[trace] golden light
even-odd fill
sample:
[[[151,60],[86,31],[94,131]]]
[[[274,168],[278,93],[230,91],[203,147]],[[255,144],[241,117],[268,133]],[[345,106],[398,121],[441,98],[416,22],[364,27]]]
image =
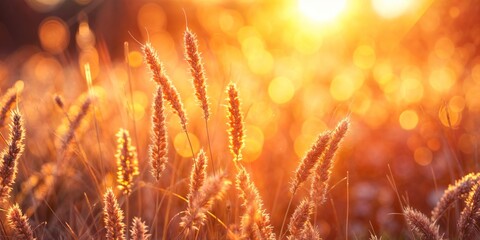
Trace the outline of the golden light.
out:
[[[299,0],[298,4],[299,10],[302,14],[311,19],[317,22],[326,22],[330,21],[334,19],[345,9],[347,1],[345,0]]]
[[[192,156],[192,154],[190,146],[187,138],[184,132],[177,134],[174,139],[174,144],[173,144],[176,151],[179,155],[185,158],[193,157]],[[193,133],[189,132],[189,136],[193,149],[193,150],[196,154],[199,151],[200,147],[200,142],[198,138]]]
[[[331,82],[330,87],[330,93],[332,97],[336,100],[341,101],[345,101],[349,99],[353,95],[355,91],[355,87],[352,83],[352,80],[344,76],[339,76],[335,77]]]
[[[142,66],[143,62],[143,57],[141,53],[137,51],[132,51],[128,53],[128,57],[129,63],[130,66],[135,68],[141,66]]]
[[[64,0],[27,0],[29,1],[25,1],[30,7],[36,11],[41,12],[47,12],[54,9],[64,2]]]
[[[264,135],[262,131],[259,127],[252,125],[246,125],[246,132],[247,132],[245,140],[244,158],[242,160],[246,162],[252,162],[256,160],[260,155],[261,154],[264,142]]]
[[[70,33],[67,25],[62,19],[55,17],[50,17],[43,21],[40,25],[38,32],[40,42],[43,48],[48,51],[54,54],[60,53],[68,46]]]
[[[458,142],[458,146],[461,152],[468,154],[469,153],[473,153],[476,151],[476,147],[478,143],[477,138],[475,135],[469,134],[462,134],[459,139]]]
[[[78,30],[76,36],[76,42],[80,49],[86,49],[95,46],[95,40],[96,42],[95,36],[89,25],[87,21],[84,21],[79,24]]]
[[[402,112],[399,117],[399,122],[402,128],[406,130],[410,130],[415,128],[417,126],[419,119],[417,113],[413,110],[406,110]]]
[[[426,147],[418,147],[414,152],[414,158],[415,162],[419,164],[419,165],[426,166],[430,164],[433,158],[433,155],[431,151]]]
[[[275,103],[280,104],[286,103],[290,101],[294,95],[295,93],[295,87],[291,81],[287,78],[283,77],[277,77],[271,81],[268,88],[268,92],[270,97]]]
[[[414,2],[411,0],[372,0],[372,5],[374,9],[381,17],[389,19],[395,18],[400,16],[406,12],[412,4]]]
[[[440,92],[448,92],[455,83],[456,79],[456,74],[453,69],[452,69],[448,67],[438,67],[431,72],[429,79],[430,84],[435,91]]]
[[[447,127],[456,128],[460,125],[462,118],[462,112],[458,110],[457,112],[458,108],[452,108],[444,106],[439,109],[439,111],[438,116],[443,126]]]
[[[367,45],[362,45],[358,47],[357,47],[354,53],[353,57],[353,61],[355,65],[362,69],[367,69],[371,68],[375,64],[376,58],[375,51],[371,46]]]

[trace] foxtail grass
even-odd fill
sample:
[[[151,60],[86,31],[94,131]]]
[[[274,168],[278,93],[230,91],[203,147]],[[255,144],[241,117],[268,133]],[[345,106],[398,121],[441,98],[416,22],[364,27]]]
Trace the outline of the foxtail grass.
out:
[[[135,175],[136,177],[139,173],[138,166],[138,160],[136,151],[136,147],[132,146],[130,135],[128,131],[124,129],[120,129],[116,136],[117,136],[117,152],[115,156],[117,163],[117,176],[118,188],[123,191],[124,195],[130,195],[132,188]]]
[[[187,132],[187,118],[185,110],[179,94],[177,90],[171,81],[166,73],[162,63],[160,61],[158,55],[156,51],[151,44],[152,43],[147,42],[143,48],[144,57],[147,64],[152,74],[152,78],[155,82],[161,86],[163,94],[164,100],[165,98],[174,111],[174,113],[178,115],[180,119],[181,125],[184,131]]]
[[[478,181],[472,188],[465,201],[465,206],[460,215],[458,222],[458,233],[459,239],[472,239],[475,231],[476,231],[479,225],[480,217],[480,186]]]
[[[189,69],[192,76],[193,84],[196,98],[202,110],[205,123],[205,127],[207,136],[208,146],[210,155],[210,159],[212,162],[212,168],[215,175],[215,166],[212,151],[211,149],[210,136],[208,124],[208,120],[210,116],[210,110],[207,92],[206,76],[203,64],[201,55],[198,49],[198,44],[196,35],[187,28],[184,34],[185,57],[189,65]]]
[[[226,175],[223,173],[221,173],[216,175],[208,177],[204,182],[204,183],[199,189],[197,194],[190,194],[188,200],[188,206],[186,211],[181,219],[180,226],[183,232],[186,237],[193,237],[194,233],[200,231],[201,226],[205,224],[207,216],[207,212],[211,209],[216,199],[222,199],[224,195],[230,186],[231,185],[231,181],[227,179]]]
[[[471,191],[472,187],[480,181],[480,173],[471,173],[466,175],[459,180],[456,181],[454,185],[449,185],[447,189],[432,211],[431,216],[431,221],[436,222],[440,219],[443,215],[454,202],[461,199],[465,199],[470,191]]]
[[[290,240],[300,239],[306,233],[308,226],[310,217],[313,211],[313,206],[312,202],[308,199],[303,199],[300,203],[295,210],[290,219],[290,222],[288,226],[289,236],[286,238]]]
[[[228,100],[227,111],[228,122],[229,130],[228,128],[229,140],[229,148],[234,157],[234,161],[240,161],[242,158],[241,151],[244,146],[245,131],[244,129],[243,116],[240,109],[240,102],[238,90],[234,83],[230,83],[227,87]]]
[[[437,225],[430,221],[430,219],[422,213],[410,207],[406,207],[403,209],[403,213],[410,231],[418,238],[424,240],[442,240],[443,238],[439,231],[439,227]]]
[[[260,196],[257,188],[254,184],[249,175],[244,167],[240,165],[238,171],[236,178],[236,189],[238,190],[240,199],[244,208],[244,212],[241,218],[241,237],[249,239],[267,239],[271,240],[276,239],[272,226],[270,222],[270,217],[263,207],[263,202]]]
[[[24,127],[23,118],[21,114],[17,111],[12,111],[11,115],[10,134],[8,145],[1,153],[0,166],[0,197],[1,201],[5,202],[8,198],[12,190],[12,186],[15,180],[17,173],[17,169],[18,161],[24,150],[24,145],[25,131]]]
[[[299,238],[295,238],[293,239],[306,240],[321,240],[320,232],[318,228],[314,226],[309,222],[307,222],[302,233]]]
[[[151,130],[151,143],[149,147],[149,160],[151,167],[151,172],[154,178],[159,181],[162,174],[165,169],[168,162],[168,140],[163,100],[161,87],[158,85],[154,99],[152,115],[151,120],[152,125]]]
[[[187,197],[189,205],[191,205],[193,201],[200,193],[199,194],[200,188],[204,185],[207,175],[207,159],[203,150],[199,150],[201,151],[199,152],[194,160],[195,164],[194,163],[193,168],[190,175],[190,185],[189,193]]]
[[[190,68],[190,72],[192,76],[193,80],[195,95],[198,101],[203,112],[204,119],[208,120],[210,113],[208,98],[206,91],[206,78],[201,56],[198,47],[197,39],[196,35],[187,28],[184,34],[185,56]]]
[[[15,235],[15,239],[30,240],[35,240],[33,232],[30,223],[28,222],[28,218],[23,214],[18,204],[15,204],[8,209],[7,216],[7,222],[10,227],[14,230]]]
[[[91,105],[92,101],[90,97],[86,97],[83,101],[78,112],[73,118],[68,120],[68,126],[66,132],[62,135],[61,140],[61,151],[63,152],[67,149],[74,138],[75,134],[75,132],[80,126],[82,122],[88,113]]]
[[[5,126],[8,115],[8,114],[16,102],[19,94],[23,89],[23,82],[19,81],[20,82],[16,82],[14,86],[7,90],[5,94],[3,96],[0,105],[0,129],[4,127]]]
[[[311,147],[306,154],[302,159],[295,172],[295,175],[291,183],[290,190],[293,195],[305,180],[307,180],[311,173],[311,171],[320,159],[325,150],[330,139],[330,131],[326,131],[318,136],[317,140],[315,142]]]
[[[326,196],[333,166],[334,164],[334,157],[337,150],[341,141],[344,137],[349,127],[349,120],[346,118],[339,122],[335,129],[332,133],[330,141],[327,148],[321,157],[321,161],[317,163],[315,168],[312,182],[310,192],[310,197],[317,207],[321,205],[326,201]]]
[[[146,240],[150,239],[151,235],[149,234],[148,233],[148,228],[144,222],[138,217],[134,217],[132,223],[131,229],[130,231],[132,240]]]
[[[124,219],[124,215],[111,188],[109,188],[104,195],[104,206],[103,210],[104,214],[104,220],[106,231],[106,240],[125,240],[125,224],[123,223]]]

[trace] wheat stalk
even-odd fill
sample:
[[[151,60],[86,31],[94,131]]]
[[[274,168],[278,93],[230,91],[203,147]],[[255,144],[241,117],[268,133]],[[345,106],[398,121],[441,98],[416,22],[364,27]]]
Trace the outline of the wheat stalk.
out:
[[[130,229],[131,235],[131,239],[134,240],[148,240],[151,236],[152,235],[148,234],[148,228],[144,222],[138,217],[134,217],[132,222],[131,231]]]
[[[200,105],[202,109],[205,120],[208,120],[210,112],[206,90],[206,82],[205,71],[203,65],[201,56],[198,50],[198,45],[196,35],[187,28],[184,34],[185,57],[190,67],[190,72],[193,78],[193,82],[194,86],[195,94]]]
[[[263,202],[258,192],[258,190],[250,178],[244,167],[240,165],[236,178],[236,188],[239,192],[239,196],[242,201],[242,205],[245,209],[245,213],[242,215],[241,224],[241,232],[243,237],[254,239],[275,239],[275,235],[273,232],[273,228],[270,222],[270,218],[263,208]]]
[[[170,80],[166,73],[162,64],[159,59],[156,51],[151,44],[152,43],[147,42],[143,48],[144,57],[150,70],[152,74],[152,78],[156,83],[160,85],[163,93],[163,97],[167,100],[173,109],[175,113],[179,116],[183,130],[186,132],[187,130],[187,118],[186,113],[178,92],[173,84]]]
[[[166,122],[164,110],[163,100],[161,87],[158,85],[156,93],[154,97],[154,102],[152,108],[153,110],[151,122],[152,122],[151,137],[151,143],[149,147],[149,154],[151,169],[151,173],[158,182],[162,173],[165,169],[168,161],[168,144]]]
[[[444,213],[456,200],[465,198],[472,188],[480,179],[480,173],[469,173],[460,179],[456,181],[454,185],[449,185],[447,189],[432,211],[431,216],[431,221],[436,222],[441,218]]]
[[[240,110],[240,103],[238,91],[237,86],[233,83],[231,83],[227,86],[228,102],[227,116],[229,120],[228,124],[229,126],[228,132],[229,134],[229,148],[234,157],[234,160],[238,161],[241,160],[241,150],[244,146],[244,139],[245,135],[244,131],[243,116]]]
[[[28,218],[24,215],[23,214],[18,204],[15,204],[8,209],[7,216],[7,222],[10,227],[14,230],[15,234],[15,239],[31,240],[35,240],[31,226],[28,221]]]
[[[439,227],[429,220],[429,218],[422,213],[410,207],[407,207],[403,209],[404,216],[406,220],[407,224],[409,228],[414,234],[414,235],[423,240],[440,240],[444,238],[440,235],[439,231]]]
[[[0,171],[0,199],[5,202],[9,196],[12,189],[12,186],[15,180],[17,172],[17,167],[18,161],[20,157],[24,150],[24,145],[23,141],[25,136],[25,132],[23,120],[22,115],[17,111],[12,111],[10,129],[11,129],[7,148],[3,150],[1,154]]]
[[[311,185],[310,196],[313,202],[318,206],[322,205],[326,200],[326,195],[328,188],[328,184],[333,166],[334,162],[334,157],[337,150],[341,141],[344,137],[349,127],[349,120],[346,118],[339,122],[339,123],[335,129],[332,133],[330,141],[327,148],[321,157],[321,161],[317,163],[314,171],[313,180]]]
[[[123,212],[120,208],[112,189],[109,187],[104,195],[104,210],[103,208],[104,216],[104,220],[106,231],[107,229],[106,238],[108,240],[126,240],[124,235],[125,231],[125,226],[123,222],[124,217]]]

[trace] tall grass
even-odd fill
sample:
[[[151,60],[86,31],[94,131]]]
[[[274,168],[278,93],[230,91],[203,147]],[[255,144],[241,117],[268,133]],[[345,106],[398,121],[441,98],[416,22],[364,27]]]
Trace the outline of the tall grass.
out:
[[[199,128],[195,118],[188,119],[186,108],[174,83],[170,78],[161,60],[161,54],[150,41],[142,45],[143,57],[154,84],[150,111],[132,113],[133,117],[144,114],[149,116],[150,125],[138,128],[147,130],[133,147],[128,124],[119,114],[118,119],[104,119],[102,113],[104,105],[98,105],[99,129],[122,126],[116,135],[109,131],[98,144],[107,148],[111,160],[106,162],[105,172],[96,166],[101,151],[91,147],[92,132],[88,128],[93,101],[105,101],[82,94],[67,112],[65,100],[58,95],[54,97],[55,104],[61,109],[63,121],[51,141],[59,144],[37,143],[53,157],[42,163],[29,163],[29,156],[22,157],[26,140],[34,142],[39,139],[26,137],[22,109],[18,104],[20,89],[16,86],[4,94],[0,111],[0,129],[7,124],[7,115],[11,114],[9,138],[1,155],[0,170],[0,195],[6,215],[1,217],[0,232],[2,239],[135,239],[290,239],[315,239],[328,238],[323,221],[334,222],[324,218],[323,211],[328,207],[329,193],[339,184],[333,181],[335,166],[343,142],[355,121],[347,117],[339,121],[334,128],[312,134],[316,137],[285,182],[280,178],[278,182],[279,195],[274,205],[263,190],[271,187],[255,180],[258,174],[268,178],[270,172],[254,172],[247,151],[248,104],[244,104],[241,97],[252,93],[240,93],[242,82],[230,83],[219,91],[227,96],[207,95],[207,79],[196,35],[188,28],[183,37],[185,56],[192,79],[193,94],[198,104],[205,130]],[[407,230],[416,238],[438,240],[453,236],[463,240],[477,237],[480,207],[479,173],[471,173],[449,186],[428,216],[410,206],[402,208]],[[170,150],[178,147],[179,135],[166,109],[167,104],[173,111],[174,119],[179,119],[181,134],[185,133],[190,156],[181,156]],[[226,114],[219,117],[210,104],[215,99],[226,107]],[[226,124],[226,139],[210,137],[209,127],[214,126],[214,131],[221,131]],[[195,147],[188,131],[205,133],[205,137],[199,137]],[[30,173],[23,182],[16,181],[19,166],[24,173]],[[449,221],[454,221],[456,228],[450,231],[443,230]],[[348,203],[348,198],[340,201],[331,198],[331,205]],[[225,119],[223,124],[212,124],[212,118]],[[294,147],[284,142],[278,142],[278,148]],[[186,172],[181,166],[190,166],[190,173]],[[210,171],[207,165],[219,164]],[[458,216],[449,213],[455,208]],[[380,239],[373,233],[370,239]],[[229,167],[232,159],[235,167]],[[286,129],[277,129],[288,134]],[[340,231],[340,225],[333,230]],[[45,130],[31,129],[32,132]],[[281,166],[268,166],[272,169]]]

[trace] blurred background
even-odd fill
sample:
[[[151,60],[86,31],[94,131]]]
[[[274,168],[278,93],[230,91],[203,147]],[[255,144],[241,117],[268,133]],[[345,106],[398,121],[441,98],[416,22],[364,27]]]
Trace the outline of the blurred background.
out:
[[[103,156],[111,173],[115,174],[115,134],[120,127],[132,129],[135,121],[137,132],[135,140],[144,177],[148,178],[147,148],[149,140],[150,105],[154,87],[142,58],[141,44],[151,40],[184,102],[190,119],[189,129],[195,151],[207,147],[203,118],[195,100],[183,48],[183,33],[187,25],[197,35],[205,66],[213,118],[210,123],[215,164],[222,167],[231,159],[227,145],[224,88],[230,80],[238,84],[244,112],[247,138],[244,156],[278,233],[288,202],[288,184],[298,162],[320,132],[334,127],[339,120],[351,116],[352,127],[338,154],[327,204],[318,211],[315,221],[326,239],[344,239],[348,223],[349,238],[365,239],[371,231],[389,238],[401,238],[407,234],[398,197],[425,213],[429,213],[449,183],[469,172],[477,171],[480,115],[480,5],[474,0],[455,1],[439,0],[303,0],[258,1],[250,0],[157,1],[137,0],[20,0],[0,2],[0,86],[2,93],[18,81],[23,85],[23,95],[19,104],[26,117],[27,131],[27,151],[20,177],[24,179],[52,157],[58,137],[56,132],[63,116],[52,100],[55,94],[61,94],[68,106],[88,88],[84,72],[85,63],[90,63],[94,89],[99,98],[97,113]],[[171,159],[181,161],[191,155],[177,117],[168,112]],[[94,142],[95,130],[92,120],[83,135],[83,146],[89,159],[94,162],[101,157]],[[294,206],[308,193],[304,188],[295,199]],[[133,109],[130,105],[129,72],[131,77]],[[126,41],[129,46],[127,54],[124,47]]]

